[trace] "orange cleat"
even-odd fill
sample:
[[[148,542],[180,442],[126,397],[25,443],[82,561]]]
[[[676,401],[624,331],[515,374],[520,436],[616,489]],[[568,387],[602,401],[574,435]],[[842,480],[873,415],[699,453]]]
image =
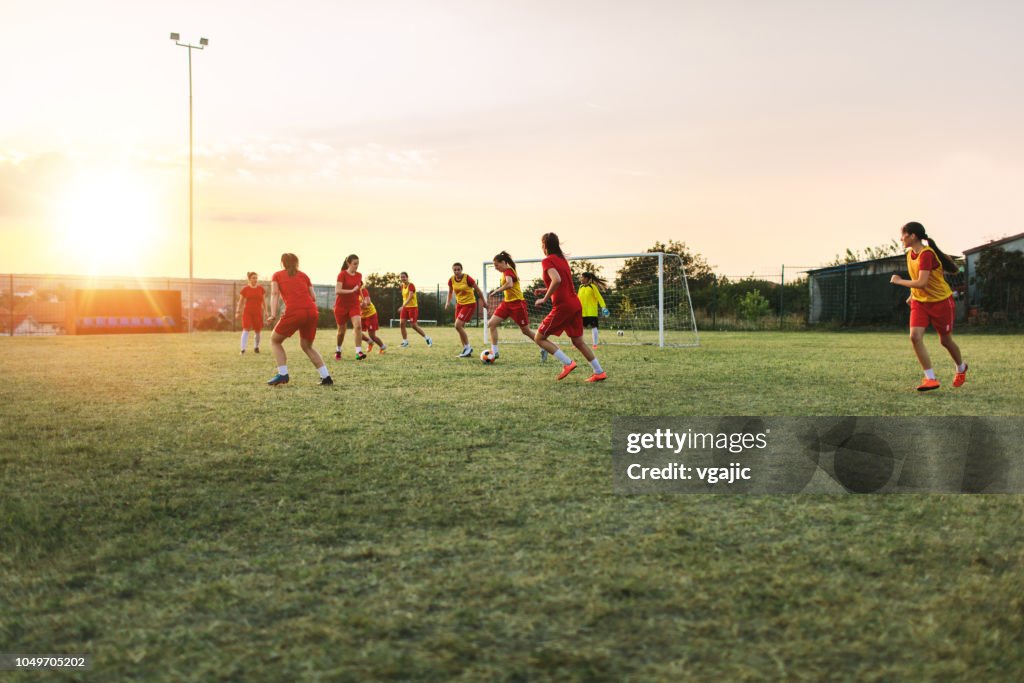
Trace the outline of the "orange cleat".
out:
[[[572,361],[569,365],[563,366],[562,370],[556,380],[561,380],[568,376],[572,371],[576,369],[577,365],[576,361]]]
[[[967,364],[965,364],[964,372],[957,372],[952,383],[953,387],[959,387],[963,385],[966,380],[966,373],[969,368]]]
[[[385,353],[385,347],[384,349],[383,347],[379,349],[379,353],[380,355],[384,355]]]
[[[930,379],[926,377],[922,380],[921,384],[917,387],[917,391],[921,392],[928,391],[940,388],[940,382],[936,379]]]
[[[607,376],[605,372],[601,372],[599,373],[595,373],[585,380],[587,382],[597,382],[606,380]]]

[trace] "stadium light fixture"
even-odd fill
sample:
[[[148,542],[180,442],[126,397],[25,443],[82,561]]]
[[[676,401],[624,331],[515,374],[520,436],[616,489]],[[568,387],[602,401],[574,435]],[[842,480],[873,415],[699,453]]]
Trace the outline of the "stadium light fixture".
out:
[[[196,49],[203,50],[209,43],[208,38],[201,38],[199,46],[180,42],[180,34],[173,31],[170,35],[170,39],[175,41],[176,45],[188,48],[189,101],[189,273],[187,297],[188,309],[188,332],[193,331],[193,216],[193,145],[192,68],[192,51]]]

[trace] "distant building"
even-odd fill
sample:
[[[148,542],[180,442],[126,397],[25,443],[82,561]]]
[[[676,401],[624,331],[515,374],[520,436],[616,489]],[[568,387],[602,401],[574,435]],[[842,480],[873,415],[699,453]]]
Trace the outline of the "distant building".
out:
[[[997,240],[965,250],[964,255],[966,263],[965,268],[965,273],[968,286],[968,300],[970,306],[978,306],[980,302],[980,289],[976,278],[978,263],[983,252],[993,248],[1000,248],[1006,251],[1013,251],[1024,252],[1024,232],[1016,235]]]

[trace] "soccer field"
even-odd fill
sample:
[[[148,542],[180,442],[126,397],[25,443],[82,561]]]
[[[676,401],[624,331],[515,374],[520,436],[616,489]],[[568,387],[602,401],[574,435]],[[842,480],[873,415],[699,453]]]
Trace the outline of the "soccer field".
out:
[[[1022,415],[1024,336],[967,334],[957,337],[971,370],[965,387],[951,388],[952,364],[933,334],[926,338],[944,387],[924,395],[913,391],[921,375],[905,333],[702,333],[700,348],[601,347],[598,352],[610,380],[586,385],[587,366],[557,383],[558,362],[540,363],[534,345],[504,345],[496,366],[454,357],[460,348],[453,330],[432,330],[434,348],[412,334],[410,349],[399,349],[397,330],[384,329],[388,352],[355,362],[350,338],[344,361],[327,360],[337,385],[323,388],[295,340],[286,341],[292,382],[276,389],[264,386],[275,370],[267,339],[262,355],[238,355],[235,333],[1,339],[0,652],[91,654],[94,664],[81,680],[557,680],[932,679],[1019,680],[1024,676],[1024,518],[1019,496],[621,496],[611,493],[610,420],[619,415]],[[333,334],[321,330],[316,346],[333,351]]]

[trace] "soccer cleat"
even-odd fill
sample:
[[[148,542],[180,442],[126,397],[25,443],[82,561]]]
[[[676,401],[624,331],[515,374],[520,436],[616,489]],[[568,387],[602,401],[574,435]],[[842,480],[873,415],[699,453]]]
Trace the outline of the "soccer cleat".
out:
[[[922,392],[936,389],[940,388],[940,382],[936,379],[930,379],[925,377],[917,388],[917,391]]]
[[[342,359],[342,355],[340,351],[339,351],[335,353],[334,359],[339,361]]]
[[[602,372],[593,374],[584,381],[588,382],[597,382],[602,381],[607,379],[606,373],[602,371]]]
[[[572,371],[576,369],[577,365],[576,361],[572,361],[569,365],[563,366],[562,370],[556,380],[561,380],[568,376]]]
[[[410,345],[409,344],[408,340],[403,340],[400,345],[400,347],[405,348],[406,348]]]
[[[289,375],[276,374],[272,379],[267,382],[268,385],[273,386],[277,386],[289,383]]]
[[[599,345],[597,344],[593,344],[592,347],[594,349],[598,349],[599,347]]]
[[[963,372],[957,372],[952,383],[953,387],[959,387],[963,385],[966,380],[966,373],[969,367],[966,363],[965,368]]]
[[[493,352],[492,356],[492,360],[494,361],[498,360],[499,356],[499,353],[497,352]]]
[[[244,355],[245,353],[245,349],[243,349],[240,351],[240,355]]]
[[[373,343],[371,342],[369,342],[366,348],[366,352],[368,353],[372,352],[373,347]]]
[[[259,354],[260,352],[260,350],[258,346],[254,348],[254,352],[255,354]]]
[[[473,347],[467,347],[456,357],[461,358],[465,358],[473,356]]]
[[[362,360],[366,358],[367,354],[362,352],[358,352],[355,356],[356,360]]]
[[[385,353],[385,347],[382,346],[379,350],[379,354],[382,355],[386,354]]]
[[[549,354],[545,349],[541,349],[540,352],[540,358],[541,362],[545,362],[548,358]]]
[[[330,386],[334,384],[332,377],[329,375],[320,380],[318,384],[325,386]]]
[[[432,340],[428,335],[426,338],[425,336],[425,341],[428,347],[432,347]]]

